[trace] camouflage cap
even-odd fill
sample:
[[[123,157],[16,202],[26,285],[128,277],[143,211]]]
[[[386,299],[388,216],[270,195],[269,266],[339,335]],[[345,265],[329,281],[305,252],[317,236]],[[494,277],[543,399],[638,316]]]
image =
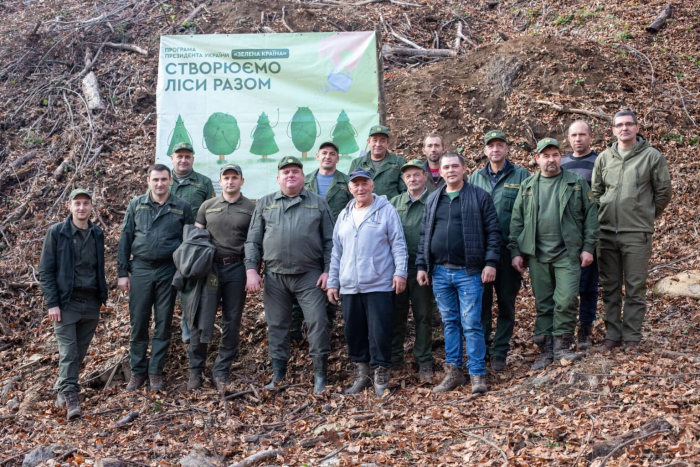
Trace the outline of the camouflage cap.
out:
[[[192,145],[190,143],[186,142],[182,142],[175,144],[173,147],[173,153],[177,152],[179,150],[188,150],[194,154],[194,150]]]
[[[80,195],[85,195],[92,200],[92,196],[90,192],[85,189],[79,188],[72,191],[69,196],[69,201],[71,201],[75,198]]]
[[[221,168],[220,172],[220,176],[224,174],[225,172],[229,170],[233,170],[237,172],[241,177],[243,176],[241,167],[239,165],[235,164],[226,164]]]
[[[425,171],[425,167],[424,162],[418,159],[414,159],[409,161],[400,168],[400,170],[402,173],[407,169],[412,167],[422,169],[420,170]]]
[[[484,139],[484,144],[487,145],[491,140],[495,139],[499,139],[503,140],[508,145],[508,141],[506,136],[504,132],[500,130],[492,130],[485,134]]]
[[[389,139],[390,135],[389,130],[386,126],[380,125],[376,125],[372,127],[371,126],[369,133],[370,137],[377,134],[382,134],[388,137]]]
[[[287,156],[289,157],[284,157],[279,161],[278,166],[278,170],[280,170],[285,167],[289,165],[295,165],[303,169],[303,165],[301,161],[296,157],[292,156]]]
[[[541,153],[544,149],[550,146],[555,146],[556,148],[560,148],[559,142],[556,139],[547,137],[540,140],[537,144],[536,150],[536,154],[537,154]]]

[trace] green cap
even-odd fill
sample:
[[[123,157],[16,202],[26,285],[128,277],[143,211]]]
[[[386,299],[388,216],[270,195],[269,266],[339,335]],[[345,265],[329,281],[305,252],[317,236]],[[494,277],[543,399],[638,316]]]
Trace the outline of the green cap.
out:
[[[388,137],[390,137],[389,131],[387,127],[382,125],[377,125],[370,128],[369,134],[370,138],[373,135],[378,134],[382,134]]]
[[[488,144],[491,140],[495,139],[499,139],[503,140],[508,145],[508,141],[506,136],[504,132],[500,130],[492,130],[487,133],[484,137],[484,145]]]
[[[303,169],[303,165],[301,161],[296,157],[292,156],[288,156],[281,159],[278,164],[278,170],[280,170],[285,167],[289,165],[295,165]]]
[[[406,170],[406,169],[411,167],[418,168],[425,172],[425,169],[424,162],[418,159],[413,159],[404,164],[400,169],[402,173]]]
[[[175,144],[173,147],[172,153],[174,153],[178,151],[179,150],[183,150],[183,149],[191,151],[194,154],[193,146],[190,143],[186,142],[182,142]]]
[[[89,197],[92,201],[92,196],[90,192],[85,189],[79,188],[72,191],[69,196],[69,201],[71,201],[76,197],[80,195],[85,195]]]
[[[537,154],[541,153],[544,149],[550,146],[555,146],[556,148],[560,148],[559,142],[556,139],[547,137],[548,138],[544,138],[537,143],[536,152]]]
[[[241,177],[243,176],[242,171],[240,166],[235,164],[226,164],[221,168],[220,172],[220,176],[224,174],[225,172],[229,170],[233,170],[237,172]]]

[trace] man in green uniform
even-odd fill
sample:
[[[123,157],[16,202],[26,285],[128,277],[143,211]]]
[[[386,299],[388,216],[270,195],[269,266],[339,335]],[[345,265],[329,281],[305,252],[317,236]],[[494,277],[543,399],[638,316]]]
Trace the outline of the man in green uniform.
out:
[[[561,168],[561,154],[558,141],[552,138],[545,138],[538,142],[536,161],[541,171],[523,181],[512,211],[509,241],[513,266],[521,275],[529,262],[531,282],[537,309],[534,341],[540,347],[541,355],[531,368],[537,371],[549,365],[555,360],[576,361],[581,359],[581,355],[571,350],[577,319],[579,282],[582,268],[592,263],[594,250],[598,241],[599,231],[596,205],[587,182],[578,175]]]
[[[192,145],[186,142],[182,142],[175,145],[171,156],[172,168],[172,176],[173,182],[170,188],[171,193],[178,197],[183,199],[189,203],[193,216],[196,216],[201,205],[204,201],[215,197],[216,195],[212,182],[209,178],[193,170],[194,156],[194,151]],[[189,343],[191,334],[183,314],[183,318],[181,321],[182,339],[184,343]]]
[[[358,168],[368,171],[372,176],[374,184],[374,193],[379,196],[385,195],[389,200],[407,190],[402,178],[400,169],[406,162],[405,158],[399,156],[388,152],[390,136],[388,128],[382,125],[376,125],[371,128],[367,142],[370,149],[369,154],[354,159],[351,164],[350,171],[351,172]]]
[[[512,268],[510,254],[507,248],[512,209],[522,181],[529,177],[528,171],[508,160],[509,148],[506,136],[500,129],[487,132],[484,138],[484,151],[488,159],[484,168],[476,172],[469,178],[469,182],[485,190],[492,196],[498,215],[501,231],[501,250],[495,282],[484,284],[484,291],[482,301],[482,323],[488,354],[490,358],[492,370],[499,373],[505,371],[506,359],[510,347],[509,343],[514,331],[515,317],[515,303],[522,279],[519,272]],[[494,337],[492,339],[492,311],[494,290],[496,294],[498,309],[497,325]]]
[[[263,260],[265,264],[264,306],[268,330],[268,343],[274,376],[268,387],[272,387],[285,379],[290,352],[290,333],[292,300],[296,298],[302,309],[308,328],[309,352],[313,358],[314,378],[314,393],[322,392],[327,384],[327,358],[330,351],[330,328],[326,311],[326,291],[333,241],[333,219],[329,206],[323,197],[304,188],[303,164],[297,157],[283,157],[278,164],[278,182],[281,190],[262,197],[257,203],[245,245],[245,265],[247,269],[246,292],[253,293],[260,290],[262,280],[258,272]]]
[[[218,295],[213,312],[215,314],[220,301],[222,312],[222,334],[217,357],[213,367],[213,379],[218,391],[223,391],[229,383],[229,369],[238,352],[241,319],[246,299],[245,287],[246,275],[244,263],[244,246],[255,205],[251,200],[242,195],[241,190],[244,180],[241,167],[234,164],[227,164],[221,168],[219,183],[222,188],[222,194],[203,203],[197,213],[195,226],[209,231],[216,249],[214,260],[216,264]],[[205,368],[208,343],[201,343],[201,330],[194,329],[188,351],[190,376],[187,388],[190,392],[202,386],[202,375]]]
[[[104,236],[101,230],[89,220],[92,210],[92,196],[88,190],[76,189],[71,192],[69,199],[70,216],[64,221],[49,228],[44,241],[39,268],[41,285],[49,314],[49,320],[53,322],[59,350],[58,406],[67,405],[67,420],[82,416],[78,396],[80,386],[78,382],[80,368],[97,327],[101,305],[106,303],[108,294],[104,270]]]
[[[415,159],[410,161],[401,168],[404,182],[409,190],[389,200],[400,216],[408,251],[408,272],[406,289],[394,298],[392,349],[392,366],[401,365],[404,361],[404,343],[406,335],[409,305],[412,307],[415,326],[415,341],[413,349],[414,357],[419,369],[419,381],[430,381],[433,376],[432,341],[432,330],[431,316],[434,299],[431,287],[427,285],[419,285],[417,281],[417,269],[415,264],[425,203],[429,194],[426,184],[426,175],[423,162]]]
[[[129,292],[129,304],[131,331],[130,342],[131,369],[132,375],[126,390],[136,390],[145,383],[147,373],[150,380],[150,389],[154,391],[163,389],[162,373],[170,341],[172,317],[176,295],[172,282],[176,270],[172,255],[182,242],[184,226],[195,222],[188,202],[170,193],[169,189],[172,182],[170,168],[161,164],[155,164],[148,169],[148,190],[146,194],[133,198],[129,204],[121,229],[117,260],[119,289]],[[151,345],[150,362],[147,356],[151,310],[154,316],[155,328]]]
[[[639,128],[635,114],[630,111],[620,111],[615,115],[613,129],[617,141],[596,159],[592,179],[592,191],[599,206],[601,237],[598,253],[600,276],[605,313],[606,337],[599,351],[609,351],[625,342],[625,348],[636,350],[642,337],[642,326],[646,310],[646,292],[648,265],[652,250],[652,237],[654,230],[654,220],[660,217],[672,198],[672,188],[667,163],[663,155],[651,146],[645,138],[638,134]],[[624,317],[622,311],[622,283],[624,287]]]

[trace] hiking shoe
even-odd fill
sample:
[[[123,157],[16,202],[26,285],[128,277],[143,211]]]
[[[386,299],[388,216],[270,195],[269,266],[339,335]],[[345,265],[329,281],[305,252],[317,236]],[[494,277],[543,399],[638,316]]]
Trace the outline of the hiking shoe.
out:
[[[225,393],[230,383],[229,376],[227,375],[213,375],[213,380],[215,385],[217,389],[220,393]]]
[[[506,358],[498,356],[492,356],[490,360],[491,362],[491,367],[494,372],[499,373],[503,373],[505,370],[506,362]]]
[[[382,367],[376,367],[374,374],[374,388],[376,393],[378,397],[382,397],[386,389],[387,389],[390,376],[390,369]]]
[[[187,385],[187,390],[191,392],[201,388],[203,381],[203,377],[201,373],[190,373],[189,379]]]
[[[72,420],[81,417],[82,413],[79,402],[78,395],[76,391],[68,391],[63,393],[64,398],[67,410],[67,419]]]
[[[58,392],[57,396],[56,405],[57,407],[61,408],[65,407],[66,403],[65,397],[64,396],[62,392]]]
[[[372,382],[369,376],[370,370],[369,363],[365,362],[355,362],[355,374],[353,384],[342,393],[348,395],[361,393],[364,389],[371,386]]]
[[[568,362],[579,361],[582,359],[581,355],[570,348],[573,346],[573,334],[565,334],[560,336],[555,336],[553,339],[554,360],[558,362],[564,360]]]
[[[539,348],[541,354],[531,367],[531,369],[536,371],[541,370],[552,364],[554,360],[553,345],[553,340],[552,336],[534,336],[533,341]]]
[[[265,385],[265,389],[274,389],[277,384],[285,380],[286,376],[287,368],[287,361],[280,359],[274,359],[273,357],[272,362],[273,374],[273,378],[271,382]]]
[[[420,365],[419,368],[418,377],[421,382],[427,382],[431,381],[434,375],[433,364],[426,364],[424,365]]]
[[[482,394],[487,392],[486,377],[485,375],[470,375],[472,390],[471,389],[472,394]]]
[[[638,341],[625,341],[624,346],[624,350],[627,352],[637,354],[639,353],[640,349],[639,350],[640,342]]]
[[[150,390],[153,391],[160,391],[164,389],[164,383],[162,375],[154,374],[150,374],[149,372]]]
[[[580,322],[578,329],[577,342],[577,346],[579,350],[586,350],[592,347],[592,335],[593,323],[584,323]]]
[[[446,374],[441,383],[437,386],[433,388],[433,392],[437,393],[450,391],[466,383],[466,378],[461,368],[451,364],[446,364],[445,367]]]
[[[126,390],[129,391],[134,391],[138,389],[144,385],[148,376],[144,375],[132,374],[128,384],[127,383]]]
[[[602,353],[611,351],[615,348],[621,347],[621,343],[618,341],[611,340],[606,338],[603,342],[602,345],[593,349],[594,352]]]
[[[313,358],[314,386],[314,393],[318,394],[323,392],[328,384],[327,378],[328,364],[328,359],[327,355],[321,355]]]

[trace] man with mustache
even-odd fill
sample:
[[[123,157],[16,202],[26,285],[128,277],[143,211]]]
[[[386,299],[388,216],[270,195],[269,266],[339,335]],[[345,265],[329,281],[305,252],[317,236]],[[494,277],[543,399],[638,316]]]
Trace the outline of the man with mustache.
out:
[[[406,162],[405,158],[399,156],[388,152],[390,138],[390,134],[388,128],[382,125],[376,125],[371,128],[367,142],[370,150],[369,154],[354,159],[351,164],[350,171],[351,172],[358,168],[368,171],[371,175],[374,183],[374,193],[380,196],[385,195],[388,200],[407,190],[402,179],[400,169]]]
[[[422,151],[426,158],[424,168],[425,171],[428,175],[426,183],[430,192],[434,191],[434,189],[440,188],[445,182],[443,178],[441,177],[439,163],[440,158],[445,151],[444,142],[441,136],[435,133],[431,133],[424,138]]]
[[[512,211],[509,240],[513,266],[521,275],[528,266],[537,310],[534,341],[540,349],[541,355],[532,367],[533,371],[542,369],[556,361],[578,361],[582,356],[572,350],[578,305],[577,300],[581,268],[591,264],[599,233],[597,210],[588,184],[578,175],[561,168],[561,154],[558,141],[552,138],[544,138],[538,142],[536,160],[541,171],[523,181]]]

